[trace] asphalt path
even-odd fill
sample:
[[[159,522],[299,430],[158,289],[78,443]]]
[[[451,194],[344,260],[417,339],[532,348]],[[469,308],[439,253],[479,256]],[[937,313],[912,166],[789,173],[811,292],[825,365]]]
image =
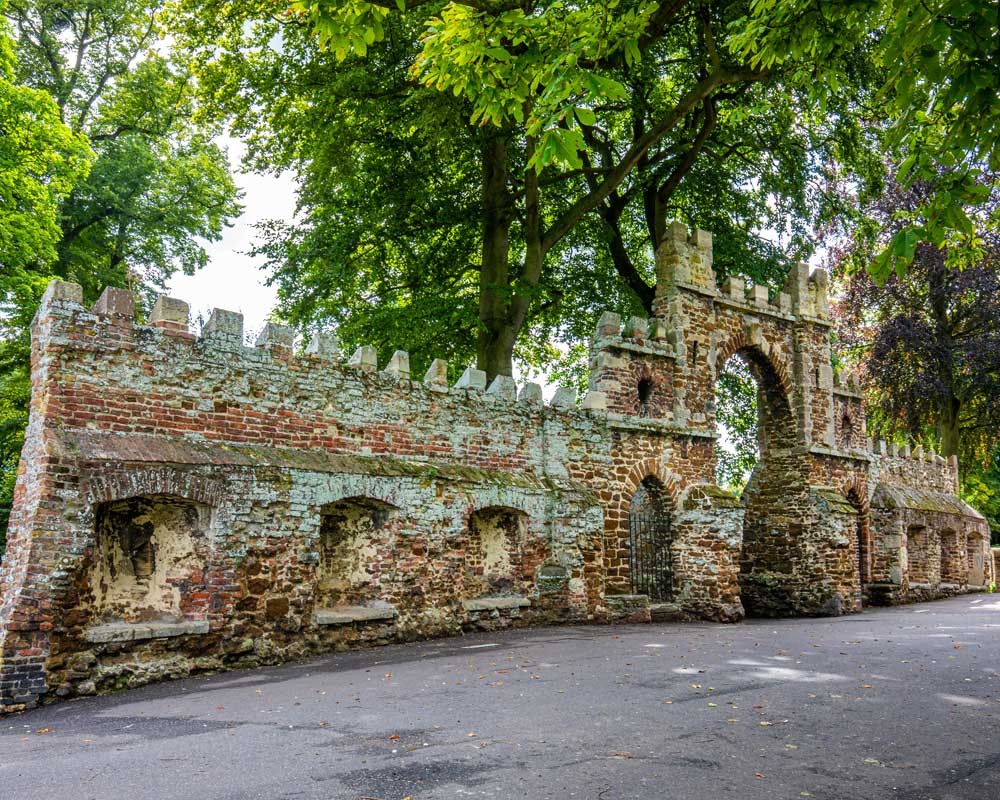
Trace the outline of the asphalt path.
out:
[[[188,679],[115,695],[56,704],[0,720],[0,800],[383,800],[463,798],[586,798],[590,800],[812,798],[819,800],[1000,800],[1000,596],[977,595],[826,620],[753,620],[737,625],[684,624],[545,628],[463,637],[324,656],[300,664]]]

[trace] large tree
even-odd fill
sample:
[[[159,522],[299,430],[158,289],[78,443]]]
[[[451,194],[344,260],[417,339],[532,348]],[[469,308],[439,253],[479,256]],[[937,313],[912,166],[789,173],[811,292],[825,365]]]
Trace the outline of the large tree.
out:
[[[271,17],[273,3],[189,2],[180,18],[215,106],[234,115],[238,132],[251,137],[257,167],[294,167],[302,179],[302,224],[270,229],[265,246],[288,312],[297,323],[338,320],[348,337],[363,330],[425,342],[449,342],[459,352],[474,342],[478,365],[491,374],[510,373],[515,349],[530,360],[554,357],[546,343],[554,333],[575,349],[600,305],[648,312],[652,292],[651,253],[668,219],[676,217],[718,231],[719,270],[779,282],[783,252],[758,236],[790,211],[797,225],[787,233],[797,256],[805,249],[804,225],[825,205],[817,197],[825,167],[864,149],[845,103],[824,116],[810,101],[803,61],[775,70],[751,68],[725,46],[728,29],[754,11],[747,2],[532,4],[410,4],[401,12],[363,3],[316,5]],[[856,47],[826,65],[854,88],[867,80],[864,52]]]
[[[988,220],[978,207],[986,201],[1000,171],[1000,4],[994,0],[838,0],[754,0],[759,13],[748,16],[730,43],[757,68],[773,68],[805,54],[822,60],[846,42],[869,40],[886,76],[879,100],[886,126],[884,142],[899,166],[896,178],[905,189],[920,187],[921,201],[871,259],[867,269],[880,282],[895,268],[900,275],[914,257],[918,241],[944,248],[954,266],[961,266],[976,248],[977,228],[1000,225],[995,206]],[[820,94],[826,92],[831,75],[819,75],[815,87]]]
[[[862,366],[869,393],[872,430],[883,437],[901,434],[919,441],[929,438],[939,444],[943,455],[958,455],[966,468],[985,459],[1000,441],[1000,273],[1000,234],[986,226],[980,227],[976,254],[961,270],[949,268],[949,252],[924,242],[916,246],[910,269],[903,275],[890,275],[883,285],[878,285],[864,268],[874,253],[925,206],[927,194],[933,187],[917,185],[906,190],[896,185],[870,208],[871,223],[850,245],[834,251],[835,273],[844,280],[844,293],[838,309],[838,338]],[[981,211],[986,215],[994,213],[1000,194],[995,191]]]
[[[59,205],[77,183],[84,178],[89,168],[91,154],[85,139],[61,122],[58,107],[45,92],[18,84],[14,43],[4,17],[0,16],[0,499],[11,495],[14,469],[19,454],[30,382],[22,357],[15,358],[7,342],[24,321],[21,309],[30,306],[38,297],[48,279],[60,236]],[[5,504],[0,500],[0,550],[6,525]],[[0,2],[0,15],[5,5]]]
[[[163,0],[10,0],[2,11],[14,41],[5,40],[3,70],[23,86],[12,97],[23,105],[0,115],[1,124],[13,127],[0,138],[0,160],[10,146],[29,167],[38,198],[21,192],[21,204],[4,202],[0,214],[4,228],[17,221],[20,227],[3,238],[5,263],[13,252],[17,261],[3,264],[0,355],[0,530],[4,523],[27,414],[29,324],[47,279],[55,276],[80,283],[89,302],[106,286],[127,286],[150,298],[178,268],[190,272],[206,263],[205,241],[218,239],[224,226],[239,211],[238,192],[230,176],[226,154],[211,141],[216,129],[197,121],[193,78],[183,61],[172,56],[156,21]],[[73,163],[83,159],[88,141],[94,157],[89,174],[70,183]],[[12,44],[17,63],[8,59]]]
[[[195,120],[194,82],[185,64],[166,51],[156,19],[163,0],[11,0],[7,13],[16,33],[21,81],[52,94],[65,124],[88,137],[97,157],[88,179],[77,186],[61,205],[62,237],[58,246],[57,274],[82,283],[88,298],[106,285],[128,285],[143,291],[162,286],[176,269],[192,272],[207,261],[202,241],[217,239],[224,225],[240,210],[224,152],[211,140],[215,130]]]

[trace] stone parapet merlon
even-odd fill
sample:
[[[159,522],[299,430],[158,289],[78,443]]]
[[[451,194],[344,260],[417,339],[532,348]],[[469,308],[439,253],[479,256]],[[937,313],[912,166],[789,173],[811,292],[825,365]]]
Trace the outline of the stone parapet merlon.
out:
[[[880,440],[875,443],[873,448],[879,482],[887,484],[904,486],[915,485],[934,491],[957,493],[959,472],[957,456],[945,457],[930,450],[925,450],[920,446],[901,445]]]

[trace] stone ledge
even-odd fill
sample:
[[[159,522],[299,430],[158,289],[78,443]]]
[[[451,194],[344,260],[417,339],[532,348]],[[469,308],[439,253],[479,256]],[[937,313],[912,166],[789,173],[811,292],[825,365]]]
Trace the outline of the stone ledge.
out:
[[[664,341],[651,340],[655,344],[642,344],[619,337],[609,337],[595,340],[594,349],[613,349],[661,358],[676,359],[676,354],[672,344]]]
[[[390,620],[398,618],[398,612],[394,606],[371,607],[363,606],[337,606],[337,607],[317,609],[313,615],[313,624],[319,626],[345,625],[355,623],[363,623]]]
[[[125,642],[203,634],[209,632],[209,621],[201,621],[129,623],[110,623],[87,628],[84,637],[88,642],[97,644]]]
[[[808,447],[808,452],[812,454],[869,462],[873,461],[873,454],[864,450],[858,449],[844,450],[815,444]]]
[[[473,612],[477,612],[499,610],[530,607],[531,603],[529,599],[521,596],[512,595],[508,596],[492,596],[469,599],[463,601],[463,606],[466,611]]]
[[[665,435],[675,435],[716,440],[720,436],[715,432],[680,426],[674,423],[651,418],[608,412],[607,417],[609,427],[620,430],[641,431]]]

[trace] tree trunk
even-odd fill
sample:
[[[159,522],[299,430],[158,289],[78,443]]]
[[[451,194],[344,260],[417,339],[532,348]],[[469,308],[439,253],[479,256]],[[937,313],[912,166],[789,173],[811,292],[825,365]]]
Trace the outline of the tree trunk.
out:
[[[960,438],[961,430],[960,419],[961,403],[956,397],[950,397],[948,401],[942,406],[939,426],[942,454],[946,458],[959,453]]]
[[[490,382],[497,375],[510,375],[512,370],[512,355],[516,331],[511,334],[508,318],[510,302],[509,241],[512,216],[512,199],[508,188],[507,151],[507,136],[497,133],[489,138],[483,145],[483,197],[482,262],[479,284],[479,315],[480,327],[477,346],[477,367],[486,372]]]

